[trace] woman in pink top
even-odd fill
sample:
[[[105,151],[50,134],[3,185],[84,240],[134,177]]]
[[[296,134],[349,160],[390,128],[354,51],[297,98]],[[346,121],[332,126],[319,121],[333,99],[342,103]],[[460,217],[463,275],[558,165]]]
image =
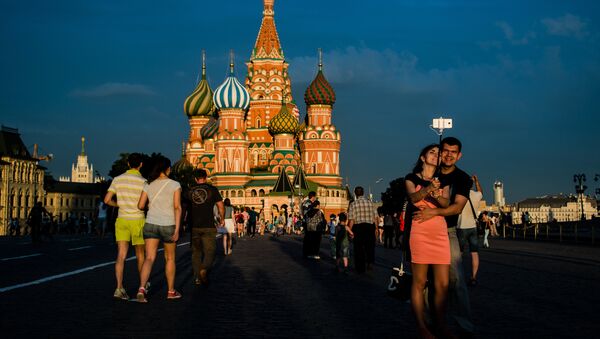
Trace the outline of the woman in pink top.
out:
[[[412,220],[409,239],[413,279],[411,294],[411,302],[416,318],[420,335],[424,338],[433,338],[432,334],[426,326],[424,312],[424,297],[423,293],[427,280],[427,273],[431,265],[434,277],[433,283],[435,291],[434,296],[434,308],[436,325],[443,334],[450,334],[444,321],[449,280],[450,256],[450,246],[446,222],[443,216],[437,216],[424,221]],[[449,205],[449,186],[440,189],[440,182],[435,176],[438,160],[439,146],[435,144],[426,147],[422,150],[413,171],[405,177],[405,182],[411,211],[428,208],[445,207]]]

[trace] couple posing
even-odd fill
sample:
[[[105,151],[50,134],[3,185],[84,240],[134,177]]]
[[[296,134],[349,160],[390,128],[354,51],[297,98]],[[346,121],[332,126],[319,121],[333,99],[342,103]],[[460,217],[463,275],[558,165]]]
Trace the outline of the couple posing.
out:
[[[474,331],[471,314],[468,292],[463,276],[461,253],[456,232],[458,217],[467,203],[472,182],[470,176],[456,167],[456,163],[462,156],[462,143],[457,139],[450,136],[442,140],[441,145],[434,144],[423,148],[412,172],[405,176],[405,180],[409,203],[406,216],[408,243],[413,279],[411,294],[411,302],[416,319],[420,336],[424,338],[434,338],[426,322],[426,298],[423,293],[428,279],[428,272],[430,268],[433,274],[432,286],[434,291],[432,300],[433,320],[438,335],[444,337],[453,337],[445,322],[446,307],[449,300],[451,314],[464,336],[471,336]]]

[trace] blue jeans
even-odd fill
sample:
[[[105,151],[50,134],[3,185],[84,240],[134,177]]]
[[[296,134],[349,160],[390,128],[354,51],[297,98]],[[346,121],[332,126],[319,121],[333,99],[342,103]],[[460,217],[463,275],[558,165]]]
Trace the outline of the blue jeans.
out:
[[[448,228],[448,232],[450,243],[451,260],[448,297],[448,309],[450,317],[458,324],[461,329],[468,332],[474,332],[475,327],[472,321],[472,317],[468,290],[465,280],[461,253],[455,227]]]

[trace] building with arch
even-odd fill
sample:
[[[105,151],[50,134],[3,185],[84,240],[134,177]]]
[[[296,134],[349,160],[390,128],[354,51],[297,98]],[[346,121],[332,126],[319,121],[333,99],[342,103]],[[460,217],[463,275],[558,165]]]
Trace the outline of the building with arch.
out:
[[[39,160],[35,158],[30,154],[22,140],[17,129],[1,126],[0,133],[0,235],[6,235],[8,222],[12,218],[18,219],[21,225],[24,225],[28,212],[34,205],[36,201],[42,201],[44,194],[44,168],[38,164]]]
[[[284,204],[295,206],[310,191],[315,191],[326,214],[339,212],[347,209],[349,198],[348,189],[342,184],[339,155],[341,144],[341,135],[332,121],[333,107],[336,99],[334,90],[325,77],[322,56],[320,51],[316,76],[305,92],[307,111],[301,124],[300,113],[292,97],[291,82],[288,70],[290,65],[286,62],[275,24],[274,0],[263,0],[263,15],[257,38],[247,63],[247,72],[242,85],[236,77],[232,55],[229,73],[224,82],[213,91],[207,82],[205,57],[203,52],[202,65],[202,76],[197,86],[184,102],[184,111],[189,120],[190,132],[185,151],[185,160],[194,166],[207,170],[211,181],[220,191],[223,197],[228,197],[234,205],[250,206],[259,209],[266,206],[265,216],[268,220],[272,215],[267,209]],[[286,192],[275,186],[282,172],[292,184]]]

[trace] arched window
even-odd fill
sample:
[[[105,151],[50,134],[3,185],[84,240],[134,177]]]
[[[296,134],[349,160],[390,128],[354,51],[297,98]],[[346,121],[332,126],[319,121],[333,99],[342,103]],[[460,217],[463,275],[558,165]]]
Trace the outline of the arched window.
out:
[[[238,197],[243,197],[244,195],[244,194],[243,190],[239,190],[238,193]]]
[[[260,189],[259,192],[259,196],[262,197],[265,195],[265,191],[262,189]]]
[[[256,128],[261,128],[261,120],[259,116],[256,120]]]
[[[340,192],[338,191],[336,191],[336,197],[340,198],[338,197],[340,197]]]
[[[251,190],[251,197],[256,197],[257,195],[257,194],[256,190],[252,189],[254,190]]]

